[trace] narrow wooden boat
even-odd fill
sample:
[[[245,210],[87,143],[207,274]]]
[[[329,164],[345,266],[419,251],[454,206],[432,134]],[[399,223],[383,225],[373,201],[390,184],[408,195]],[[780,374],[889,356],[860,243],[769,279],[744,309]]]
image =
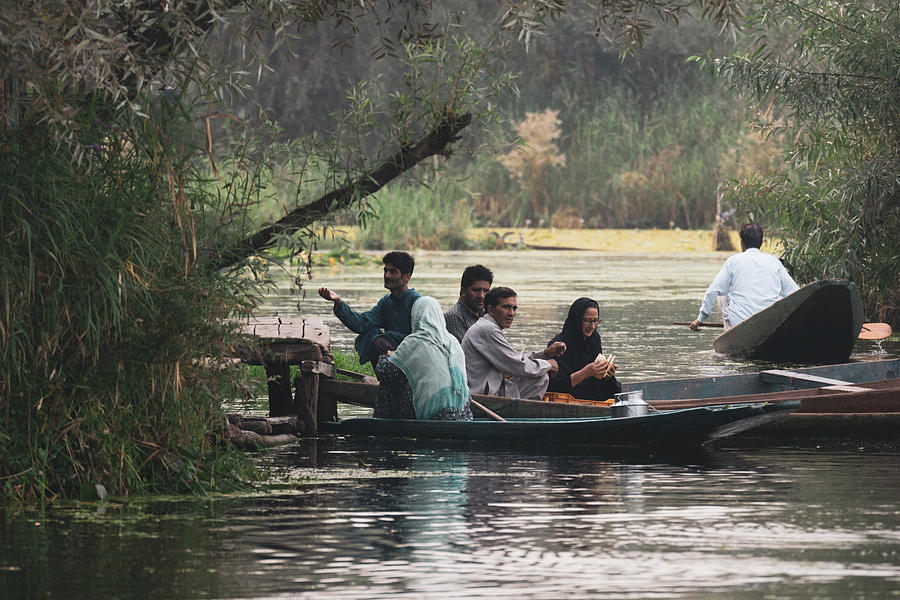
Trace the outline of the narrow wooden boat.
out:
[[[863,320],[860,296],[855,286],[850,281],[831,279],[809,284],[721,334],[713,341],[714,349],[720,353],[744,356],[748,358],[781,362],[808,363],[839,363],[848,359],[861,330]]]
[[[854,390],[845,390],[840,386],[875,387],[871,382],[880,382],[881,389],[889,389],[894,385],[890,380],[900,378],[900,359],[886,359],[801,368],[788,371],[773,369],[755,373],[623,383],[623,391],[643,390],[643,399],[658,409],[673,407],[672,403],[678,401],[681,408],[720,404],[753,402],[771,399],[792,399],[815,398],[827,394],[840,393],[849,400],[870,397],[865,391],[856,390],[857,396],[848,396]],[[507,418],[568,418],[608,416],[610,412],[608,407],[589,404],[554,402],[509,398],[474,394],[473,398],[491,410]],[[377,388],[374,378],[367,382],[354,382],[320,379],[319,397],[331,401],[374,407]],[[895,412],[900,412],[899,404],[894,408]]]
[[[747,374],[623,383],[623,391],[643,390],[643,399],[658,411],[718,405],[795,401],[801,405],[785,419],[753,429],[745,435],[767,435],[769,431],[811,439],[820,436],[851,440],[871,438],[898,438],[900,430],[900,359],[886,359],[803,368],[789,371],[776,369]],[[549,419],[609,416],[609,407],[586,404],[575,404],[475,395],[478,402],[507,419]],[[330,400],[373,407],[378,385],[321,379],[319,396]]]
[[[613,418],[608,416],[591,418],[519,419],[500,421],[481,419],[473,421],[443,421],[359,418],[348,419],[341,422],[322,424],[321,430],[327,433],[384,437],[396,437],[435,440],[550,445],[585,445],[603,448],[632,447],[644,448],[675,447],[683,449],[693,447],[743,431],[782,417],[798,407],[800,403],[787,401],[776,403],[755,403],[739,405],[717,406],[654,412],[641,416]]]
[[[506,398],[504,397],[473,394],[473,399],[505,418],[527,418],[542,419],[598,417],[610,415],[610,407],[588,404],[553,402],[546,402],[535,400]],[[318,392],[320,401],[344,403],[373,408],[375,404],[378,383],[341,381],[330,379],[320,379]]]

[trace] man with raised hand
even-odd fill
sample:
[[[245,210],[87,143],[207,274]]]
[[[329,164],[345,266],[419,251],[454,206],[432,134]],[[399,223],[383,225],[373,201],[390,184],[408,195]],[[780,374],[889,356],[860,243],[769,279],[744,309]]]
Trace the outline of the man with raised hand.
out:
[[[400,251],[394,251],[386,253],[382,259],[384,266],[384,287],[391,292],[381,298],[375,307],[363,313],[358,313],[353,310],[334,292],[323,286],[317,291],[321,297],[333,302],[333,313],[347,327],[358,335],[354,343],[361,365],[369,361],[374,366],[380,356],[396,349],[399,344],[411,331],[411,311],[413,303],[422,295],[407,286],[414,270],[414,259],[410,254]]]

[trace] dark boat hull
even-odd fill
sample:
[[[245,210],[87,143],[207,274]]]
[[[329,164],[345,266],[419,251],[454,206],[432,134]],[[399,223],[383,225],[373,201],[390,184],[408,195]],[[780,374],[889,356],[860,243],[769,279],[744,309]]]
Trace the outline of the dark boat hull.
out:
[[[796,401],[774,404],[758,403],[742,405],[707,407],[651,413],[644,416],[615,418],[607,417],[572,419],[528,419],[503,421],[479,420],[468,422],[355,418],[336,423],[323,424],[321,431],[336,434],[460,441],[471,441],[525,444],[585,445],[604,448],[631,447],[649,448],[660,447],[694,447],[724,436],[733,434],[786,415],[800,405]]]
[[[717,352],[761,360],[802,363],[834,363],[846,361],[851,353],[862,326],[862,313],[860,295],[853,284],[844,280],[824,280],[807,285],[723,333],[714,340],[714,348]]]
[[[793,371],[808,378],[776,376],[769,372],[717,376],[701,378],[671,379],[639,382],[623,383],[623,391],[643,390],[644,400],[661,408],[665,402],[682,401],[695,401],[696,405],[786,399],[798,399],[820,395],[815,389],[825,386],[820,380],[830,379],[857,384],[886,381],[900,378],[900,359],[858,362],[797,369]],[[585,404],[571,404],[480,395],[472,395],[476,401],[507,418],[570,418],[607,416],[611,413],[608,407]],[[374,407],[377,385],[362,383],[321,379],[319,397],[331,401]],[[852,413],[854,404],[870,395],[864,392],[857,395],[848,396],[847,411]],[[770,395],[788,391],[788,397]],[[895,410],[900,413],[900,402]]]

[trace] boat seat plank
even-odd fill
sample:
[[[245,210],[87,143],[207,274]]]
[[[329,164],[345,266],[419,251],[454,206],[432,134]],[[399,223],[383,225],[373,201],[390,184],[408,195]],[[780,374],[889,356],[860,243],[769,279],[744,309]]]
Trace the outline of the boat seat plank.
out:
[[[874,388],[863,387],[854,385],[834,385],[830,386],[826,386],[822,388],[824,391],[845,392],[863,392],[870,391]]]
[[[760,377],[763,382],[790,385],[796,388],[804,388],[828,386],[854,386],[853,382],[834,379],[792,371],[784,370],[774,369],[760,372]]]

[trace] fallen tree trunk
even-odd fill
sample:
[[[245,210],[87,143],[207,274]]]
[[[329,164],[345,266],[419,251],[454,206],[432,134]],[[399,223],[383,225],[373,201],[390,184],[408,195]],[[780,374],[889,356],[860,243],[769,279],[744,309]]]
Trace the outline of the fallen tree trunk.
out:
[[[256,450],[261,448],[272,447],[294,442],[298,439],[296,436],[290,434],[268,435],[261,435],[252,431],[248,431],[240,429],[234,426],[229,426],[229,440],[236,446],[242,449],[249,450]]]
[[[449,155],[448,145],[459,139],[459,132],[472,121],[471,113],[460,114],[448,113],[439,125],[424,138],[399,150],[374,169],[348,185],[327,194],[315,201],[295,209],[276,222],[240,242],[230,249],[224,251],[214,260],[217,268],[228,267],[268,247],[276,236],[295,232],[321,219],[328,214],[348,207],[361,198],[376,192],[388,183],[426,158],[433,155]]]

